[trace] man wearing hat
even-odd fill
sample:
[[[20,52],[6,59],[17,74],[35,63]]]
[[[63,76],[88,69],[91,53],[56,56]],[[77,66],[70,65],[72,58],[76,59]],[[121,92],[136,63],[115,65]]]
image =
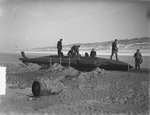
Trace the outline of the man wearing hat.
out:
[[[110,58],[112,61],[112,57],[115,53],[116,59],[116,60],[120,60],[118,58],[118,49],[117,44],[118,40],[116,38],[115,40],[112,44],[112,52]]]
[[[61,56],[62,44],[62,39],[60,39],[57,43],[58,55],[59,56]]]
[[[138,48],[135,54],[134,53],[135,63],[135,68],[136,70],[140,70],[140,64],[141,64],[143,60],[142,61],[142,56],[139,49]]]

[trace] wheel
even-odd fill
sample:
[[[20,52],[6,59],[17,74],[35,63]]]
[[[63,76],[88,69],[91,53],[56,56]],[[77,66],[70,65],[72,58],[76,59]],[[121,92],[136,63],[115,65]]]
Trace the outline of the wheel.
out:
[[[38,81],[34,81],[32,85],[32,92],[34,96],[39,96],[40,94],[41,89],[40,84]]]

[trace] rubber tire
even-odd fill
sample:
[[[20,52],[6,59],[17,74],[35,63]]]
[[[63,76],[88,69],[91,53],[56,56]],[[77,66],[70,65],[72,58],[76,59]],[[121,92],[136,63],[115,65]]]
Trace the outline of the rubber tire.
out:
[[[38,81],[34,81],[32,85],[32,92],[34,96],[40,96],[41,87],[39,82]]]

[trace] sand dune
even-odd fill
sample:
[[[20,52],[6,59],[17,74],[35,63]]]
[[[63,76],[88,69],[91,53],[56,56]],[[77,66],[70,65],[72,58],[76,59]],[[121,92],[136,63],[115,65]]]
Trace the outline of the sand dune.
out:
[[[1,101],[0,108],[1,114],[37,114],[68,115],[98,115],[102,114],[107,115],[113,114],[118,115],[126,115],[130,114],[130,115],[134,114],[139,115],[148,115],[149,109],[149,71],[143,70],[139,72],[133,70],[129,72],[113,71],[107,71],[97,68],[90,72],[81,72],[71,67],[65,68],[58,64],[54,64],[51,68],[44,69],[40,69],[39,65],[31,64],[27,66],[23,64],[4,64],[7,68],[7,72],[6,76],[7,84],[6,95],[0,97]],[[32,93],[31,88],[33,81],[38,79],[47,79],[51,81],[55,81],[57,80],[63,84],[61,93],[56,94],[51,94],[39,97],[34,97]],[[55,87],[51,86],[52,90]],[[63,79],[60,80],[61,76]]]

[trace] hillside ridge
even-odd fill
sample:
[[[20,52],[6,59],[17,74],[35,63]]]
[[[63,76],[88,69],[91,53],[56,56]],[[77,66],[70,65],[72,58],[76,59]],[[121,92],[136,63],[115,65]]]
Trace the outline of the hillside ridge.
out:
[[[143,38],[138,38],[126,39],[118,40],[118,46],[119,50],[136,50],[134,49],[149,50],[150,48],[150,37],[141,37]],[[97,50],[109,50],[111,49],[111,45],[113,41],[107,41],[105,42],[88,43],[77,43],[79,46],[80,44],[80,50],[91,50],[93,48]],[[26,49],[26,51],[54,51],[56,50],[56,46],[51,46],[53,47],[42,47],[30,49]],[[70,45],[63,45],[63,50],[66,51],[70,49],[71,47],[72,46],[76,44],[68,44]]]

